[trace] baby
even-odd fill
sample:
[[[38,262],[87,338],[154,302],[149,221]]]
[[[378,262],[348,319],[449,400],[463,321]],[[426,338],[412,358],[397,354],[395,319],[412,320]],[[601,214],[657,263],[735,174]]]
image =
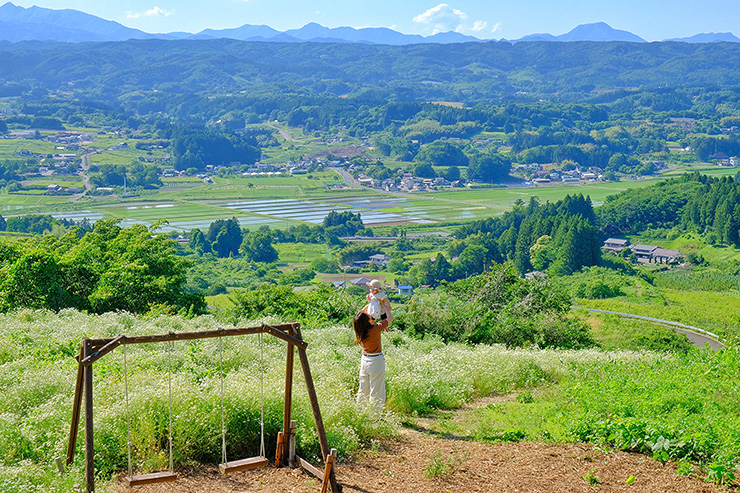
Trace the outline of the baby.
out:
[[[380,283],[377,279],[375,279],[366,284],[370,288],[370,292],[367,296],[368,303],[367,312],[374,320],[383,319],[384,312],[382,308],[383,304],[390,310],[390,305],[387,296]]]

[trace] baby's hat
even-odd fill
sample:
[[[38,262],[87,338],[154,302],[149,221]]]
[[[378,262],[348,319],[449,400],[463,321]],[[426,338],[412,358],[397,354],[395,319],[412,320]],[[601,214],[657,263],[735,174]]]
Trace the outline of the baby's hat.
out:
[[[369,282],[366,284],[372,288],[380,290],[382,287],[380,281],[376,279],[374,279]]]

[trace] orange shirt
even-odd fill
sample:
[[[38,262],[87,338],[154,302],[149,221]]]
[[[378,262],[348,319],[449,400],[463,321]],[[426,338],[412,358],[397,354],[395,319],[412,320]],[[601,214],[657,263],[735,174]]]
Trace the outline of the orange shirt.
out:
[[[381,339],[381,332],[387,328],[389,324],[388,320],[382,320],[376,323],[369,329],[367,336],[361,343],[363,353],[378,353],[382,352]]]

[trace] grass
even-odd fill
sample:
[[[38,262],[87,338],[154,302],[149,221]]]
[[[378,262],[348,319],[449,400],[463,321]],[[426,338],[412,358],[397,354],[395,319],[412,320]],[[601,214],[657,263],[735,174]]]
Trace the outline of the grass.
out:
[[[321,257],[326,257],[326,246],[322,244],[294,243],[281,243],[274,245],[278,253],[278,258],[280,263],[295,264],[309,264],[313,259]],[[331,259],[331,252],[329,252],[330,257]]]
[[[706,465],[710,475],[713,469],[731,471],[740,445],[739,419],[734,409],[737,392],[734,384],[739,366],[738,351],[734,347],[724,352],[693,351],[683,356],[666,356],[649,359],[637,364],[616,357],[597,365],[574,365],[570,374],[554,384],[540,386],[531,392],[531,399],[500,399],[485,406],[468,408],[458,413],[455,419],[432,420],[432,431],[485,442],[528,440],[559,443],[581,441],[647,454],[661,460],[682,460]]]
[[[44,140],[30,139],[0,139],[0,157],[13,159],[18,157],[15,153],[25,149],[35,153],[44,154],[54,154],[60,151],[56,151],[56,144]],[[70,151],[63,151],[66,153]]]
[[[634,296],[623,296],[601,300],[578,300],[583,307],[594,308],[646,316],[679,322],[701,328],[726,337],[736,337],[740,332],[740,322],[738,318],[736,306],[740,306],[740,293],[736,291],[711,292],[703,291],[682,291],[671,289],[662,289],[662,297]]]
[[[0,405],[0,452],[5,459],[0,467],[0,490],[23,491],[39,488],[45,491],[68,491],[69,476],[59,478],[54,472],[53,459],[64,454],[76,367],[74,357],[82,337],[109,337],[119,334],[142,334],[214,329],[223,324],[208,316],[190,320],[177,317],[142,318],[123,313],[94,316],[66,310],[57,315],[47,312],[26,311],[0,316],[0,391],[4,397]],[[454,408],[477,396],[558,381],[570,373],[573,367],[599,365],[616,358],[636,363],[655,359],[641,353],[563,352],[527,350],[511,351],[501,347],[446,345],[433,340],[419,341],[393,331],[385,340],[388,368],[389,409],[395,413],[427,414],[437,408]],[[134,459],[137,471],[155,470],[165,465],[164,440],[168,412],[167,397],[168,368],[172,365],[174,431],[177,466],[194,461],[216,462],[220,457],[219,353],[217,340],[178,343],[169,357],[163,345],[139,345],[126,347]],[[379,420],[368,417],[369,410],[355,404],[358,353],[351,331],[344,326],[305,330],[311,367],[330,443],[344,456],[373,439],[394,434],[397,426],[393,413]],[[260,348],[256,336],[224,340],[224,358],[229,456],[254,455],[258,442]],[[96,464],[102,481],[125,468],[126,441],[123,352],[117,350],[95,364],[95,394]],[[271,447],[282,421],[283,367],[285,363],[285,343],[268,337],[263,346],[266,369],[264,373],[267,443]],[[299,454],[313,457],[318,449],[308,401],[299,379],[295,386],[294,415],[299,423]],[[82,475],[79,457],[70,475]],[[259,322],[242,320],[234,322],[240,327]],[[27,463],[24,475],[18,478],[16,471]]]
[[[671,328],[639,319],[628,319],[615,315],[584,312],[579,314],[591,327],[595,339],[602,349],[609,351],[628,349],[641,349],[657,351],[669,351],[688,352],[693,347],[685,335],[674,332]]]

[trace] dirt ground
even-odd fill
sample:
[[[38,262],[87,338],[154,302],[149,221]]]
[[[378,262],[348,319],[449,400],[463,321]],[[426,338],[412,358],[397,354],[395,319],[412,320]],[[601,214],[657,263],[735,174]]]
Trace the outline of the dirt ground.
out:
[[[384,441],[337,466],[335,474],[345,493],[390,492],[532,492],[679,492],[683,493],[733,491],[707,483],[695,475],[679,476],[673,463],[664,465],[644,455],[621,452],[607,452],[590,445],[554,446],[528,442],[489,445],[475,442],[442,438],[414,430],[403,430],[400,439]],[[300,469],[268,467],[221,476],[215,467],[205,466],[197,470],[179,471],[180,479],[176,482],[126,488],[121,482],[113,491],[132,491],[136,493],[189,492],[219,493],[226,492],[319,492],[321,486],[319,481]],[[626,481],[634,475],[630,485]]]

